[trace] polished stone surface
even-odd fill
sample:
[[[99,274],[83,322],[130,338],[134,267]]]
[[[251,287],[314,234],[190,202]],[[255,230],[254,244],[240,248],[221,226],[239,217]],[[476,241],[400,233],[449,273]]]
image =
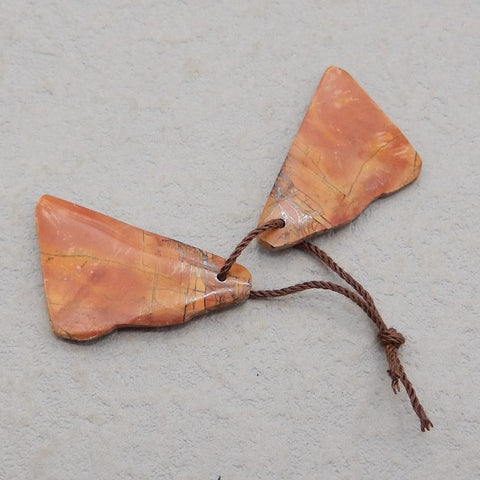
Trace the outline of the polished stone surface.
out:
[[[421,167],[421,159],[406,138],[348,73],[336,67],[330,67],[326,71],[316,91],[275,183],[260,219],[259,224],[275,218],[283,218],[287,225],[282,229],[268,232],[260,237],[260,242],[270,248],[283,248],[288,247],[314,235],[347,223],[355,218],[375,199],[394,192],[410,183],[418,177]]]
[[[247,299],[250,288],[250,273],[243,267],[235,263],[224,283],[217,280],[216,276],[225,259],[165,237],[153,234],[96,212],[63,200],[45,195],[39,200],[36,210],[36,220],[46,298],[53,332],[62,337],[78,340],[86,340],[106,334],[116,328],[131,326],[163,326],[182,323],[208,311],[218,309]]]

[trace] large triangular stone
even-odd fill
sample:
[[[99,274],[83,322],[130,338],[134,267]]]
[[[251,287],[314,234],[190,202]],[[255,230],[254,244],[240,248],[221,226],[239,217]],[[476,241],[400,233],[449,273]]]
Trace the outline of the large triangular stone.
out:
[[[237,264],[233,265],[226,280],[221,283],[216,277],[224,261],[221,257],[164,237],[147,232],[96,212],[51,196],[43,196],[37,204],[36,213],[37,228],[46,298],[53,330],[58,336],[78,340],[87,340],[107,333],[116,328],[131,326],[165,326],[184,322],[197,315],[245,300],[250,292],[250,274],[245,268]]]
[[[356,217],[373,201],[379,197],[392,193],[416,179],[421,169],[421,159],[406,138],[348,73],[336,67],[329,67],[321,80],[272,190],[260,219],[259,224],[275,218],[283,218],[286,224],[284,228],[267,232],[260,237],[260,242],[270,248],[285,248],[300,242],[313,235],[347,223]]]

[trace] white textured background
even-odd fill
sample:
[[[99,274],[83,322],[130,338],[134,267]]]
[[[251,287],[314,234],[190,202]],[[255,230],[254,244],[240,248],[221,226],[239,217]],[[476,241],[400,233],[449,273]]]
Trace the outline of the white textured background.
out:
[[[480,4],[476,1],[247,1],[2,1],[0,13],[0,160],[1,164],[0,479],[251,479],[480,478],[480,445],[479,210],[479,52]],[[425,161],[420,179],[407,189],[376,203],[350,225],[315,241],[369,287],[386,321],[408,337],[400,356],[436,428],[422,435],[405,394],[392,395],[383,352],[376,341],[374,328],[356,306],[335,294],[312,292],[267,302],[250,302],[172,329],[121,331],[86,345],[57,340],[50,330],[43,293],[34,222],[34,205],[41,194],[49,192],[144,228],[224,255],[254,225],[323,70],[332,63],[348,70],[404,132]],[[253,271],[255,288],[278,287],[308,279],[332,278],[301,252],[270,253],[253,244],[241,259]]]

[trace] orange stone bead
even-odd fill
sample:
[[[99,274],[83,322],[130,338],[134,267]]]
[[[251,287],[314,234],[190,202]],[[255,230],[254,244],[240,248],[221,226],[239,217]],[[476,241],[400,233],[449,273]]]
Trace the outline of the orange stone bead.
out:
[[[221,257],[164,237],[147,232],[91,210],[51,196],[43,196],[37,204],[36,219],[45,291],[52,329],[58,336],[78,340],[86,340],[103,335],[119,327],[138,326],[164,326],[185,322],[195,316],[245,300],[249,295],[251,280],[250,273],[243,267],[237,264],[233,266],[226,280],[221,282],[216,277],[224,261]]]
[[[259,239],[263,245],[273,249],[289,247],[319,233],[347,223],[355,218],[375,199],[397,191],[417,178],[421,168],[421,159],[406,138],[348,73],[336,67],[329,67],[322,78],[278,176],[259,221],[259,225],[275,218],[283,218],[286,224],[284,228],[264,233]]]

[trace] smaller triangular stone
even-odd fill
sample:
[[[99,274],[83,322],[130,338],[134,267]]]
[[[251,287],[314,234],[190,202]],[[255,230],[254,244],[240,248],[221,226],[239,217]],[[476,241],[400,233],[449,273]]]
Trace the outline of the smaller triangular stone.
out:
[[[417,178],[421,168],[421,159],[406,138],[348,73],[336,67],[329,67],[322,78],[275,183],[259,221],[259,225],[275,218],[283,218],[286,224],[284,228],[267,232],[259,238],[261,243],[270,248],[285,248],[300,242],[316,234],[347,223],[355,218],[374,200],[402,188]]]
[[[225,260],[217,256],[174,240],[147,232],[96,212],[60,199],[45,195],[39,200],[36,210],[36,220],[46,298],[53,332],[62,337],[78,340],[86,340],[106,334],[116,328],[132,326],[165,326],[184,322],[195,316],[245,300],[250,292],[250,274],[245,268],[237,264],[233,265],[226,280],[220,282],[216,277]]]

